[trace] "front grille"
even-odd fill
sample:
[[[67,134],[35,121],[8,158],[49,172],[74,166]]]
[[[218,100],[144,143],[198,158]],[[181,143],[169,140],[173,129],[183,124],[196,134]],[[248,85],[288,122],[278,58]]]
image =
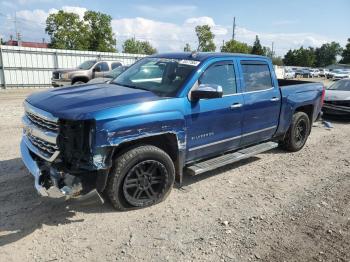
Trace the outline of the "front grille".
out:
[[[34,114],[27,111],[26,114],[26,115],[30,120],[32,122],[37,126],[42,129],[51,131],[58,132],[59,127],[57,122],[47,120]]]
[[[35,146],[47,156],[51,157],[57,150],[58,152],[58,148],[56,144],[53,144],[45,141],[39,138],[28,134],[27,136],[31,143]]]
[[[24,127],[24,134],[29,142],[32,151],[44,159],[51,162],[57,157],[59,153],[59,149],[57,145],[57,139],[59,131],[59,124],[58,119],[54,117],[49,113],[42,110],[36,108],[25,102],[25,115],[23,119]]]
[[[53,72],[53,79],[59,79],[60,78],[60,74],[57,72]]]

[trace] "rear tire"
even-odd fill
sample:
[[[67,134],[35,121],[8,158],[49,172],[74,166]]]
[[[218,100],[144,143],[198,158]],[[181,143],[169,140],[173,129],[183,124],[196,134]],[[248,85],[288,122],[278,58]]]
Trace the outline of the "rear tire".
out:
[[[175,168],[172,160],[167,153],[157,147],[148,145],[144,145],[133,148],[119,156],[114,163],[114,167],[109,176],[106,192],[110,201],[114,208],[122,211],[131,209],[147,207],[158,203],[164,200],[170,193],[175,180]]]
[[[302,149],[304,146],[307,140],[311,130],[311,127],[310,120],[307,114],[303,112],[296,112],[293,116],[291,125],[283,141],[280,142],[280,146],[284,149],[291,152],[296,152]]]

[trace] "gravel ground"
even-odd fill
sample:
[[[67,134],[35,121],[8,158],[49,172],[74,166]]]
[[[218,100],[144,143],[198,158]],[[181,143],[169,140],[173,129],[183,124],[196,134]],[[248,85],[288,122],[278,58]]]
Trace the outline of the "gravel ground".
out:
[[[194,178],[186,177],[184,188],[174,189],[166,201],[150,208],[127,212],[115,212],[108,203],[103,205],[93,202],[84,205],[72,202],[53,202],[40,198],[33,188],[33,180],[23,166],[19,152],[21,129],[22,102],[27,93],[23,92],[0,92],[0,245],[0,261],[7,261],[171,261],[350,261],[350,122],[333,122],[334,128],[328,131],[319,123],[313,128],[312,133],[304,149],[296,153],[286,153],[280,150],[274,150],[249,159]]]

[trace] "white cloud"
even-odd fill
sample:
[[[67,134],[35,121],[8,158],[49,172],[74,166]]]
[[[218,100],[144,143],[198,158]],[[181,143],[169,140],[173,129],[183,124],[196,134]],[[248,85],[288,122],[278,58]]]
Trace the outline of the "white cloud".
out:
[[[134,8],[139,11],[148,14],[160,16],[165,17],[163,16],[175,15],[179,15],[183,16],[183,15],[187,16],[191,14],[195,11],[197,10],[197,6],[193,5],[159,5],[155,6],[145,5],[134,5]]]
[[[211,26],[214,34],[219,36],[223,36],[227,34],[227,29],[219,25],[216,25],[213,19],[209,17],[200,17],[190,18],[184,21],[183,25],[179,25],[172,23],[167,23],[138,17],[136,18],[132,18],[114,19],[112,22],[112,26],[115,33],[116,33],[117,39],[122,39],[123,41],[128,38],[135,36],[138,40],[149,40],[155,47],[161,51],[181,51],[186,43],[191,43],[192,48],[196,48],[197,44],[196,35],[194,29],[197,25],[202,25],[207,24]]]
[[[227,41],[231,38],[232,28],[229,26],[218,25],[212,17],[202,16],[204,17],[192,17],[184,20],[183,24],[178,24],[143,18],[142,17],[114,19],[112,21],[112,27],[117,37],[117,42],[121,45],[126,39],[134,36],[140,40],[149,40],[160,52],[169,51],[181,51],[186,43],[190,44],[192,48],[196,48],[198,43],[194,29],[197,25],[201,25],[208,24],[215,35],[215,42],[219,50],[223,40]],[[338,41],[343,45],[345,40],[331,39],[325,36],[308,32],[288,33],[278,33],[260,32],[241,27],[236,27],[236,39],[251,45],[254,40],[256,35],[258,35],[263,45],[270,46],[273,41],[277,55],[282,55],[291,48],[298,48],[302,45],[306,47],[310,46],[317,47],[327,42],[334,41]],[[33,10],[23,10],[16,12],[17,17],[19,22],[18,27],[22,34],[23,38],[39,41],[45,36],[47,38],[44,32],[46,18],[49,14],[58,12],[58,9],[51,9],[47,11],[39,9]],[[82,18],[87,9],[83,7],[71,6],[63,6],[61,9],[68,12],[72,12],[77,14]],[[8,24],[9,29],[4,31],[8,36],[13,30],[13,24]],[[151,11],[152,7],[146,8],[145,11]],[[177,10],[181,10],[180,5]]]
[[[318,47],[325,43],[330,42],[335,40],[322,35],[318,35],[313,33],[308,32],[294,33],[274,33],[258,32],[246,29],[247,28],[237,27],[236,34],[237,40],[252,44],[257,34],[263,45],[270,46],[274,41],[275,50],[278,55],[282,55],[290,49],[297,48],[301,46],[307,47],[311,46],[314,47]]]

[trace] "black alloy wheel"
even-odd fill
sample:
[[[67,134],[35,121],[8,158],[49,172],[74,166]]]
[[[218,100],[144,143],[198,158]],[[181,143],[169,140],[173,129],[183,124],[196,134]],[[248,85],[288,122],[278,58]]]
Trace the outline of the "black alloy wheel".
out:
[[[168,183],[169,177],[167,170],[163,164],[155,160],[146,160],[135,165],[127,174],[124,180],[123,187],[123,191],[125,198],[127,202],[134,206],[145,206],[152,202],[157,201],[160,197],[164,191]]]

